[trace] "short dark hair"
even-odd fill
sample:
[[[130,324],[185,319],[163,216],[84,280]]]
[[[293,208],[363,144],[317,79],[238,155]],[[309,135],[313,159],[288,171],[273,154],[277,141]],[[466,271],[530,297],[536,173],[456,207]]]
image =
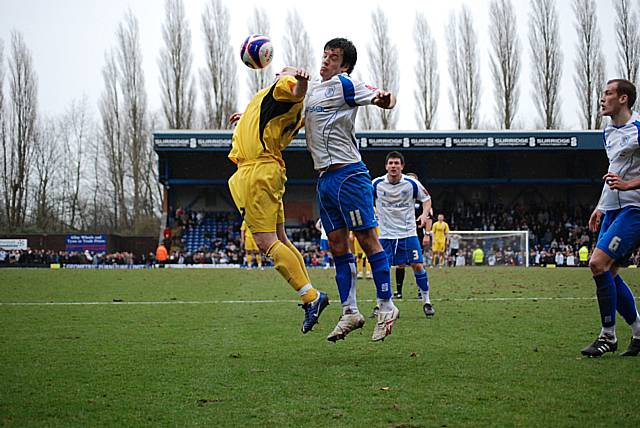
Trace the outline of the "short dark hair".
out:
[[[607,86],[609,84],[616,83],[616,92],[619,96],[622,95],[627,95],[628,99],[627,105],[630,110],[633,106],[637,97],[637,91],[635,85],[631,81],[624,79],[612,79],[607,82]]]
[[[332,49],[342,49],[343,55],[343,60],[341,66],[348,66],[347,73],[350,74],[353,70],[357,61],[357,52],[356,48],[350,40],[343,38],[334,38],[326,43],[323,50]]]
[[[385,160],[385,164],[392,158],[396,159],[400,159],[402,165],[406,164],[405,163],[405,160],[403,155],[400,152],[396,151],[392,151],[388,153]]]

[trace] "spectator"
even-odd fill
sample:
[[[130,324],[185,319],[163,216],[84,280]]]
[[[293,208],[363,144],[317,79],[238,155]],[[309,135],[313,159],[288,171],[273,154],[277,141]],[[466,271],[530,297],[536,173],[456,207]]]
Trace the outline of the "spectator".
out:
[[[166,248],[164,244],[160,244],[157,249],[155,258],[158,263],[162,265],[167,261],[168,257],[167,249]]]

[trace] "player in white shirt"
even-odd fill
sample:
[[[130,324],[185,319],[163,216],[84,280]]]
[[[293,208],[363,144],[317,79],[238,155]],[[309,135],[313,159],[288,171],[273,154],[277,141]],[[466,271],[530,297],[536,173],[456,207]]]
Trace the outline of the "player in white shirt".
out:
[[[627,259],[634,249],[640,246],[640,121],[637,113],[631,110],[637,95],[635,86],[627,80],[616,79],[608,82],[600,101],[601,110],[600,115],[611,117],[611,122],[604,131],[604,143],[609,162],[608,172],[602,177],[605,182],[599,202],[589,221],[589,229],[595,233],[601,223],[597,244],[589,263],[596,286],[596,294],[600,311],[602,329],[597,339],[581,351],[584,356],[598,357],[607,352],[614,352],[618,349],[615,327],[616,310],[631,327],[632,337],[628,349],[622,356],[637,356],[640,352],[640,321],[633,294],[618,272],[618,263]]]
[[[317,230],[321,232],[320,241],[320,248],[321,256],[323,257],[324,267],[327,270],[330,266],[330,251],[327,234],[322,224],[321,219],[318,219],[315,226]]]
[[[422,184],[418,181],[402,173],[405,163],[403,155],[395,150],[386,155],[385,167],[387,174],[373,180],[374,196],[375,205],[380,225],[380,240],[386,252],[390,265],[397,266],[411,265],[423,300],[423,311],[427,317],[433,316],[435,312],[430,300],[428,278],[427,273],[423,265],[422,247],[417,235],[414,203],[418,200],[423,206],[422,214],[418,219],[418,226],[423,227],[428,221],[428,214],[431,210],[431,198]]]
[[[327,233],[336,271],[336,280],[343,308],[342,317],[327,339],[334,342],[345,337],[349,332],[363,327],[365,319],[358,309],[356,298],[356,269],[354,256],[349,249],[349,230],[353,231],[368,258],[376,287],[376,293],[381,305],[372,339],[377,342],[389,335],[399,314],[398,308],[392,302],[389,267],[387,258],[375,232],[377,224],[373,208],[372,184],[369,172],[361,159],[355,134],[355,122],[358,106],[372,104],[381,108],[394,108],[396,99],[391,93],[382,91],[354,80],[350,76],[357,60],[357,50],[349,40],[338,38],[329,41],[324,48],[319,80],[313,82],[308,90],[305,105],[305,130],[307,146],[312,156],[315,168],[320,174],[317,187],[317,195],[322,223]]]

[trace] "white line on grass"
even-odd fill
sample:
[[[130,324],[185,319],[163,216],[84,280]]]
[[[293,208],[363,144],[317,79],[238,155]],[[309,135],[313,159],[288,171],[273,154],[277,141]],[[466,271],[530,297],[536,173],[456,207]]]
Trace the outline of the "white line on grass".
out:
[[[0,306],[70,306],[93,305],[191,305],[214,304],[253,304],[276,303],[299,303],[299,300],[221,300],[199,301],[186,301],[173,300],[169,301],[122,301],[84,302],[0,302]],[[541,300],[547,301],[552,300],[595,300],[595,297],[491,297],[484,298],[476,297],[466,298],[432,299],[434,301],[476,302],[495,302],[518,301],[531,301],[533,302]],[[375,301],[371,298],[358,301],[370,303]],[[417,301],[417,299],[411,299]]]

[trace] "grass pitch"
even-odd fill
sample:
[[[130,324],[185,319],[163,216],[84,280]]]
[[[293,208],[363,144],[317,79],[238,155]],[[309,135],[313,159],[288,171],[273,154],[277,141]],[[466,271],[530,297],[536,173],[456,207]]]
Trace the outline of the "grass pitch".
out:
[[[296,296],[274,270],[146,270],[140,271],[0,270],[0,425],[15,426],[322,426],[342,427],[512,426],[639,426],[640,358],[622,358],[616,355],[595,359],[581,358],[579,351],[600,332],[593,282],[587,269],[456,269],[428,270],[436,316],[425,320],[408,273],[404,300],[397,302],[402,314],[392,335],[380,344],[370,342],[374,321],[335,345],[324,340],[339,317],[340,307],[332,271],[314,270],[310,273],[316,286],[328,292],[332,300],[315,331],[303,336],[299,331],[303,314],[294,301]],[[640,269],[620,271],[636,295],[640,294]],[[374,287],[371,281],[359,280],[359,300],[374,299]],[[631,334],[623,319],[618,319],[618,337],[624,350]],[[360,309],[368,314],[374,303],[361,301]]]

